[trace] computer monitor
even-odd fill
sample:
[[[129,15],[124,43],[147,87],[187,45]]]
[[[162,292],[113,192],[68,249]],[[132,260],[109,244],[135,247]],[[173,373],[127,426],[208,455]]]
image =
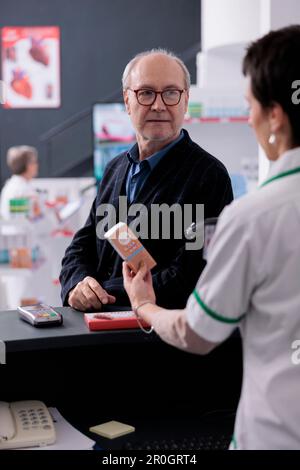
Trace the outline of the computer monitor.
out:
[[[97,103],[93,105],[92,116],[94,147],[94,174],[97,181],[101,181],[106,166],[114,157],[130,148],[135,142],[135,132],[125,108],[125,104],[116,102],[114,103]]]

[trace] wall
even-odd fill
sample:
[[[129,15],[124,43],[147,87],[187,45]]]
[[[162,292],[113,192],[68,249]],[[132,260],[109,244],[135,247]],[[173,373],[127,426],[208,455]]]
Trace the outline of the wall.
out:
[[[111,0],[0,0],[0,28],[4,26],[39,25],[57,25],[61,28],[62,90],[62,104],[59,109],[23,110],[0,110],[0,184],[8,175],[5,159],[6,149],[12,145],[25,144],[37,146],[41,157],[40,176],[57,176],[61,171],[66,175],[73,159],[84,159],[80,169],[81,175],[91,172],[91,158],[88,165],[83,162],[92,153],[90,118],[85,119],[83,124],[73,127],[66,145],[59,146],[54,164],[47,159],[47,151],[45,143],[40,140],[41,136],[51,129],[77,113],[89,108],[93,102],[102,100],[120,91],[120,79],[124,66],[133,55],[142,50],[154,47],[167,47],[179,54],[188,50],[200,41],[200,0]],[[194,83],[196,78],[195,57],[186,62]]]
[[[259,14],[260,0],[202,0],[202,42],[203,50],[205,51],[214,47],[222,46],[243,41],[247,42],[259,34],[259,30],[260,18]]]

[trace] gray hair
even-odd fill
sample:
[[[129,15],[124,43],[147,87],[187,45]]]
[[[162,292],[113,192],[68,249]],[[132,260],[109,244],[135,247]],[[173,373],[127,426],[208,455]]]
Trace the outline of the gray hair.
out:
[[[153,48],[153,49],[142,52],[133,57],[130,61],[126,66],[123,73],[122,80],[123,89],[126,89],[128,86],[128,80],[132,71],[134,67],[141,58],[154,54],[161,54],[171,58],[180,66],[184,74],[185,86],[188,91],[191,83],[190,74],[186,66],[182,60],[172,52],[162,48]]]
[[[33,159],[36,160],[38,159],[38,153],[35,147],[28,146],[15,146],[8,149],[7,156],[7,164],[13,174],[17,175],[21,175],[26,172],[27,166]]]

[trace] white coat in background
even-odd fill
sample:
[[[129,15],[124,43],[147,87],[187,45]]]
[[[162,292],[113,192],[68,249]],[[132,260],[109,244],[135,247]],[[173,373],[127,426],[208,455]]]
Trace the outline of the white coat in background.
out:
[[[5,220],[10,220],[11,216],[9,208],[9,202],[11,199],[32,197],[37,195],[30,181],[20,175],[14,175],[7,180],[1,192],[0,201],[0,212],[1,218]]]

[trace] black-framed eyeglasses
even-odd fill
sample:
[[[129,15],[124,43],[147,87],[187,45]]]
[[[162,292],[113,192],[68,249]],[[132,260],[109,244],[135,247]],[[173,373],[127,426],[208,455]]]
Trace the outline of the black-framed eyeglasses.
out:
[[[168,89],[161,91],[157,91],[149,89],[139,89],[135,90],[130,88],[127,88],[132,91],[136,94],[137,100],[139,104],[145,106],[149,106],[153,105],[156,100],[158,93],[161,97],[163,102],[166,106],[174,106],[178,105],[181,99],[182,94],[186,89],[178,90],[180,89]]]

